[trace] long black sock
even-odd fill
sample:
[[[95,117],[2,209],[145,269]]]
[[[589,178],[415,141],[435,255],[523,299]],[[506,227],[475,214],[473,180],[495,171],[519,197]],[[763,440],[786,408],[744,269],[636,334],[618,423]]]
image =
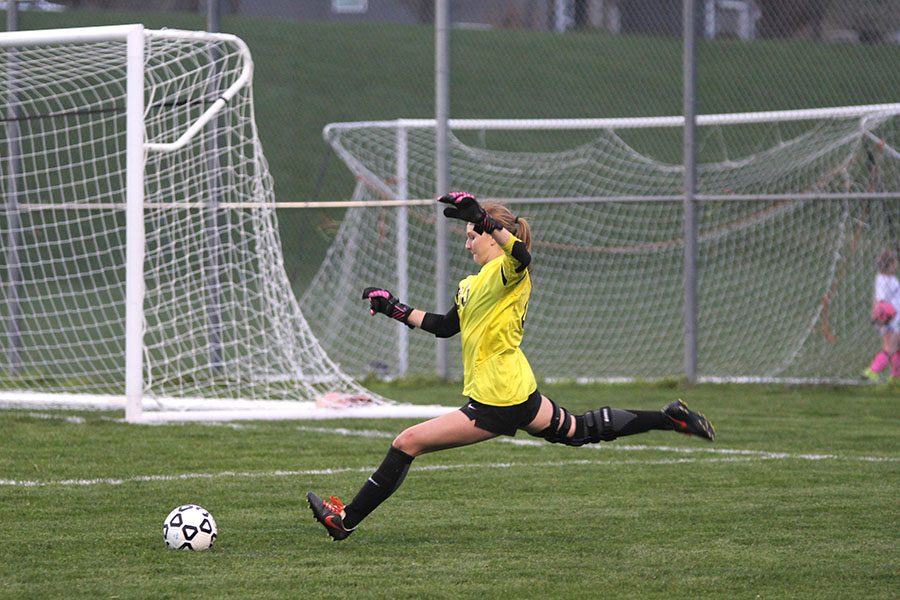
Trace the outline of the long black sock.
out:
[[[616,437],[620,437],[642,433],[653,430],[669,430],[673,429],[673,425],[669,419],[659,410],[651,411],[610,408],[611,418],[613,431]]]
[[[381,464],[373,474],[368,479],[350,503],[345,508],[344,526],[349,529],[354,527],[373,511],[395,491],[403,481],[414,458],[393,446],[391,446]]]

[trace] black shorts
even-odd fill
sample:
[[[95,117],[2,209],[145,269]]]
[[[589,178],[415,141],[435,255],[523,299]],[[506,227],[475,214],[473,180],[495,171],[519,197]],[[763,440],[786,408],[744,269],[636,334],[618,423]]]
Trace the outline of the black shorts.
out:
[[[537,415],[541,405],[541,393],[536,389],[524,402],[509,406],[495,406],[482,403],[470,398],[468,403],[459,409],[481,429],[501,435],[515,436],[517,430],[525,427],[532,422]]]

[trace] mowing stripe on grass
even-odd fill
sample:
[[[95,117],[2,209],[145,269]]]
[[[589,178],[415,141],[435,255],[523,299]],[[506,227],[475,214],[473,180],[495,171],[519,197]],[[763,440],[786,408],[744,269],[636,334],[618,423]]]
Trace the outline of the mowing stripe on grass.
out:
[[[332,475],[344,473],[356,473],[369,474],[375,470],[374,466],[359,468],[346,468],[295,470],[280,470],[268,472],[238,472],[226,471],[215,473],[189,473],[174,475],[148,475],[123,478],[72,479],[60,480],[22,480],[0,479],[0,486],[11,487],[36,488],[59,486],[64,487],[116,486],[131,483],[178,481],[197,479],[263,478]],[[616,466],[621,465],[664,465],[697,463],[750,462],[769,460],[765,457],[726,457],[701,459],[695,458],[633,460],[573,460],[529,463],[525,462],[471,463],[448,465],[431,465],[417,466],[414,471],[419,472],[478,469],[497,469],[558,467],[592,465]]]
[[[900,457],[882,456],[849,456],[830,454],[808,453],[795,453],[712,447],[679,447],[616,443],[582,446],[585,450],[616,451],[653,451],[691,454],[704,453],[722,455],[745,456],[772,459],[824,460],[871,462],[899,462]],[[311,426],[298,426],[294,429],[300,432],[380,439],[393,439],[398,432],[367,429],[335,428]],[[553,446],[543,441],[505,437],[498,437],[491,441],[515,445],[548,448]],[[32,412],[18,414],[34,418],[58,419],[77,424],[83,424],[87,421],[80,417],[71,417],[50,413],[39,413]],[[210,426],[221,426],[241,430],[253,430],[264,426],[251,423],[209,422],[200,424]],[[117,422],[121,419],[109,419]]]
[[[723,448],[719,447],[679,447],[616,443],[583,446],[586,449],[607,451],[611,450],[622,451],[653,451],[691,454],[696,453],[704,453],[724,455],[749,456],[770,459],[826,460],[872,462],[899,462],[900,457],[880,456],[847,456],[831,454],[807,453],[794,453]],[[398,432],[365,429],[335,428],[311,426],[297,426],[296,431],[354,437],[382,439],[393,439]],[[547,442],[498,436],[494,441],[520,446],[551,447]],[[43,413],[30,412],[18,414],[34,418],[53,419],[61,419],[71,423],[82,424],[86,422],[83,418]],[[263,426],[251,423],[209,422],[197,424],[218,427],[222,426],[240,430],[249,430],[258,429]],[[121,419],[109,419],[117,422]]]
[[[713,457],[607,460],[578,459],[550,462],[535,462],[473,463],[450,465],[417,465],[416,471],[421,472],[471,469],[507,469],[511,468],[560,467],[578,465],[662,465],[700,463],[729,463],[780,460],[888,462],[900,462],[900,457],[880,456],[846,456],[831,454],[794,453],[706,447],[682,447],[616,444],[582,446],[582,450],[619,451],[650,451],[689,454],[723,455]],[[131,483],[177,481],[197,479],[251,478],[333,475],[344,473],[371,473],[375,467],[316,469],[259,472],[240,472],[226,471],[215,473],[188,473],[172,475],[147,475],[122,478],[69,479],[61,480],[30,480],[0,479],[0,487],[35,488],[55,486],[76,487],[106,485],[113,486]],[[333,435],[383,439],[392,439],[396,433],[376,430],[298,426],[296,431]],[[501,437],[491,441],[525,447],[547,448],[554,447],[542,441]],[[257,429],[258,425],[246,424],[238,428]],[[83,419],[65,419],[71,423],[83,424]],[[40,418],[44,416],[32,413],[26,416]]]
[[[765,459],[831,460],[873,462],[900,462],[900,457],[876,456],[845,456],[830,454],[777,452],[711,447],[679,447],[624,444],[615,443],[611,444],[588,445],[581,447],[585,450],[614,451],[654,451],[693,454],[691,453],[702,453],[755,457]],[[359,437],[389,439],[396,437],[395,433],[361,429],[334,428],[299,426],[297,431]],[[542,441],[504,437],[498,437],[491,441],[521,446],[549,448],[554,446]]]
[[[896,462],[898,458],[886,457],[847,457],[819,454],[797,454],[721,449],[717,452],[732,456],[712,457],[606,460],[579,459],[544,462],[467,463],[448,465],[416,465],[416,473],[456,470],[534,468],[593,465],[597,466],[694,464],[699,463],[744,463],[792,459],[821,461],[826,460],[861,460],[871,462]],[[280,470],[265,472],[240,472],[226,471],[215,473],[188,473],[173,475],[150,475],[121,478],[72,479],[60,480],[26,480],[0,479],[0,487],[38,488],[56,486],[64,487],[113,486],[131,483],[176,481],[199,479],[262,478],[333,475],[345,473],[370,474],[376,467],[291,470]],[[691,449],[644,446],[622,447],[617,449],[630,450],[650,450],[698,452],[712,453],[714,449]],[[526,442],[524,445],[549,446],[538,442]],[[498,441],[516,441],[502,438]],[[598,448],[586,445],[585,449]]]
[[[900,461],[900,457],[876,456],[846,456],[831,454],[803,453],[793,453],[724,448],[655,446],[641,445],[614,444],[608,445],[584,446],[590,450],[646,451],[654,451],[680,453],[703,453],[728,455],[749,456],[767,459],[792,459],[817,461],[825,460],[875,462],[895,462]],[[511,438],[502,438],[497,441],[524,446],[537,446],[546,447],[547,443],[530,440],[518,440]]]

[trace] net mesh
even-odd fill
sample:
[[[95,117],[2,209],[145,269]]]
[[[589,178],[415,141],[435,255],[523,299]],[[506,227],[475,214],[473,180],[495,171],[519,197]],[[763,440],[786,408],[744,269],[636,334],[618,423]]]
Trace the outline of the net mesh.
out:
[[[875,255],[897,242],[900,223],[900,121],[895,112],[874,111],[859,116],[761,122],[751,119],[699,127],[698,191],[703,201],[698,204],[698,376],[711,379],[834,380],[856,376],[880,343],[869,322]],[[501,198],[533,227],[533,287],[523,348],[540,378],[601,380],[680,377],[684,372],[683,209],[680,129],[657,127],[650,119],[588,132],[546,128],[510,131],[460,126],[451,133],[450,158],[451,188],[469,190],[482,199]],[[408,364],[408,373],[434,373],[435,345],[432,336],[404,332],[395,322],[370,318],[358,298],[361,289],[372,284],[395,289],[408,273],[407,302],[432,312],[445,312],[450,306],[434,307],[435,207],[413,206],[402,208],[356,208],[348,211],[326,261],[302,299],[314,324],[327,317],[343,324],[340,330],[315,329],[318,340],[350,373],[395,376]],[[434,197],[434,128],[396,123],[335,124],[326,129],[326,138],[359,180],[355,200]],[[449,298],[458,281],[478,268],[463,250],[464,228],[450,221]],[[450,372],[461,377],[459,352],[451,345]]]
[[[0,218],[1,268],[2,389],[74,394],[123,394],[125,337],[126,46],[124,41],[13,46],[0,53],[0,99],[5,117],[0,189],[5,201]],[[180,151],[145,151],[144,394],[162,406],[164,398],[220,398],[313,400],[329,394],[368,395],[328,358],[310,330],[284,273],[272,184],[254,122],[252,87],[248,82]],[[175,142],[239,77],[248,64],[237,43],[226,37],[145,33],[145,139],[148,144]]]

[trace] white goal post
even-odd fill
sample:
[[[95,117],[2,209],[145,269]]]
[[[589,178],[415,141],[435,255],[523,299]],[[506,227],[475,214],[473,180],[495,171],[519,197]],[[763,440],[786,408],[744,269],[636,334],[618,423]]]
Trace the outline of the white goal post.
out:
[[[253,63],[245,43],[233,35],[173,30],[153,31],[137,25],[0,33],[0,98],[3,138],[0,185],[5,207],[0,215],[2,360],[0,371],[0,406],[50,405],[65,408],[124,408],[127,421],[317,418],[352,416],[432,416],[447,408],[401,406],[367,391],[326,354],[311,331],[284,272],[272,183],[254,121],[252,89]]]
[[[696,202],[698,217],[698,380],[705,381],[855,382],[880,343],[869,321],[875,255],[900,241],[900,103],[801,110],[697,116],[699,158]],[[482,198],[502,200],[531,224],[534,235],[533,292],[523,346],[540,378],[611,381],[683,377],[683,204],[680,115],[650,118],[497,120],[450,119],[451,188],[469,190]],[[334,124],[325,127],[324,137],[358,180],[354,201],[367,203],[348,211],[316,280],[302,296],[318,340],[352,374],[390,376],[434,372],[434,342],[387,324],[376,324],[372,341],[389,353],[390,360],[377,361],[316,324],[316,307],[324,306],[349,327],[363,326],[363,318],[349,301],[355,288],[383,284],[413,306],[441,313],[450,307],[434,307],[435,285],[446,285],[451,297],[456,283],[474,269],[464,251],[450,251],[449,282],[435,282],[435,226],[448,226],[460,245],[461,228],[436,215],[433,201],[393,207],[398,199],[433,197],[435,182],[435,122],[427,118]],[[450,375],[460,375],[460,360],[455,356]],[[337,285],[327,274],[340,272]]]

